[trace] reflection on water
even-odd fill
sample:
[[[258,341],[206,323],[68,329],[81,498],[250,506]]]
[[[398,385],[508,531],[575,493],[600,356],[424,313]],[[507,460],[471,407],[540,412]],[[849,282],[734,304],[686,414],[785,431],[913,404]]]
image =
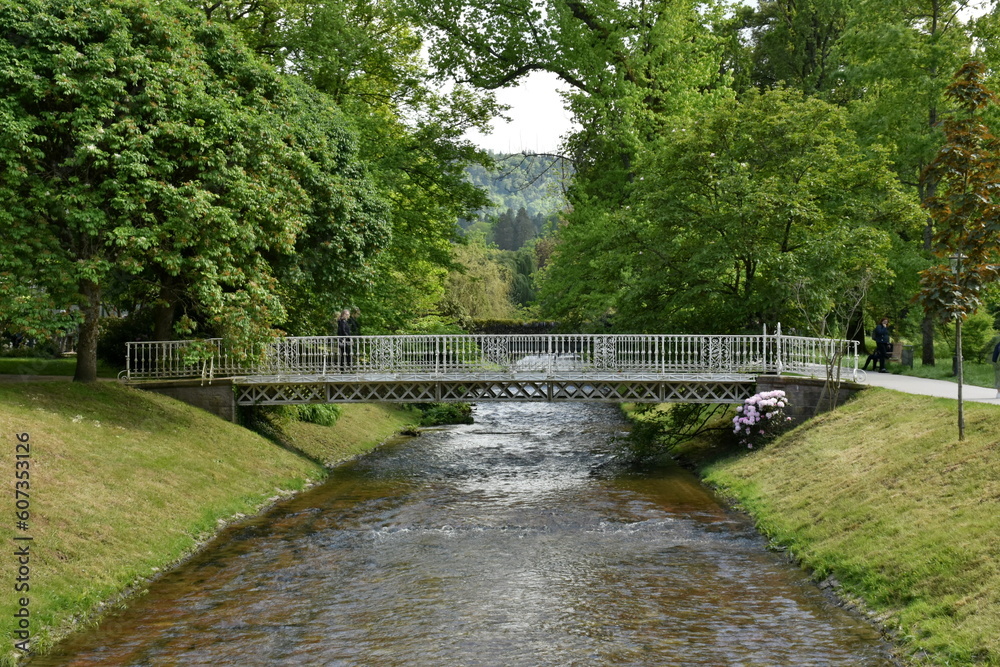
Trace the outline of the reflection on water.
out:
[[[499,404],[478,406],[475,424],[429,432],[411,441],[394,444],[337,471],[325,485],[250,523],[230,530],[218,544],[158,583],[128,610],[38,665],[363,665],[368,666],[541,665],[891,665],[887,650],[873,630],[830,604],[800,572],[769,551],[744,519],[726,510],[686,472],[674,467],[643,474],[622,472],[609,465],[609,440],[622,426],[615,407],[574,404]]]

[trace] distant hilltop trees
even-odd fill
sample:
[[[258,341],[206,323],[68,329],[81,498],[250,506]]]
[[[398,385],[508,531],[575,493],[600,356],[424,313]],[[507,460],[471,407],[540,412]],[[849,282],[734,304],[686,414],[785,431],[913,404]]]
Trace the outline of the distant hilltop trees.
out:
[[[490,152],[491,157],[497,162],[495,168],[489,169],[477,164],[469,166],[466,171],[469,182],[486,190],[493,205],[479,210],[474,218],[461,220],[459,224],[468,235],[479,235],[503,250],[519,250],[530,240],[543,235],[547,226],[554,226],[556,215],[566,207],[565,188],[572,175],[571,165],[561,158],[547,155],[499,154]]]

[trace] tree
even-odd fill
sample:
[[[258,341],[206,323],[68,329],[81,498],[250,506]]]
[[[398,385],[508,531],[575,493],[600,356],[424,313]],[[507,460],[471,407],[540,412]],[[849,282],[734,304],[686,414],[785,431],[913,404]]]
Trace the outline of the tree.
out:
[[[943,320],[956,322],[956,357],[958,361],[958,421],[959,439],[964,439],[962,334],[961,323],[979,307],[981,294],[986,283],[997,279],[1000,259],[1000,140],[990,132],[982,117],[985,110],[997,104],[997,97],[982,84],[985,68],[980,62],[968,62],[959,69],[947,90],[947,95],[958,111],[944,123],[945,142],[927,168],[928,176],[938,184],[935,194],[927,198],[923,204],[936,224],[933,240],[934,256],[940,263],[922,272],[921,298],[928,312]]]
[[[501,250],[517,251],[526,243],[535,236],[535,225],[525,208],[521,207],[516,214],[511,208],[499,216],[494,228],[494,241]]]
[[[525,208],[521,207],[518,211],[514,221],[514,242],[511,250],[518,250],[522,247],[535,236],[535,226],[534,222],[528,214]]]
[[[295,95],[289,97],[282,111],[302,156],[294,176],[309,198],[309,206],[304,215],[304,225],[296,239],[294,252],[275,255],[272,259],[289,316],[285,328],[294,335],[324,334],[331,325],[332,315],[370,289],[378,280],[383,255],[392,244],[391,204],[371,173],[371,168],[362,158],[359,136],[349,127],[350,122],[328,96],[294,77],[289,84]]]
[[[6,290],[20,281],[34,285],[63,307],[76,303],[82,312],[76,380],[96,379],[96,342],[102,295],[109,282],[122,276],[142,276],[156,288],[180,280],[211,326],[244,341],[261,336],[285,314],[266,255],[291,253],[305,219],[309,199],[295,177],[301,155],[285,142],[289,131],[278,113],[288,91],[274,72],[254,58],[224,29],[173,3],[126,0],[109,5],[95,0],[31,0],[0,5],[0,63],[0,199],[7,203],[0,212],[0,227],[7,243],[0,265]]]
[[[576,0],[547,0],[543,4],[525,0],[497,3],[486,0],[406,0],[416,21],[433,28],[441,36],[431,46],[431,62],[437,69],[473,86],[492,90],[509,86],[531,71],[549,71],[569,86],[565,103],[582,129],[566,139],[566,152],[572,157],[576,171],[575,189],[585,196],[573,201],[574,209],[599,203],[612,209],[626,198],[636,159],[645,144],[670,129],[674,121],[730,95],[721,69],[722,41],[709,27],[718,9],[715,5],[685,0],[670,2],[583,3]]]
[[[862,269],[874,271],[882,281],[892,276],[886,256],[894,235],[913,227],[917,209],[900,191],[883,154],[861,150],[848,128],[844,109],[788,91],[748,92],[747,96],[702,115],[661,142],[641,165],[635,196],[617,215],[603,217],[590,226],[570,225],[559,231],[561,241],[542,287],[542,302],[556,317],[583,320],[614,311],[616,328],[629,331],[759,331],[761,325],[781,321],[786,328],[804,325],[803,310],[819,317],[831,312]]]
[[[493,235],[493,241],[499,248],[509,250],[514,249],[514,211],[508,208],[507,210],[499,215],[494,226]]]
[[[733,20],[728,22],[729,29],[735,32],[741,48],[747,51],[745,57],[732,58],[736,79],[745,83],[736,90],[741,90],[748,85],[764,90],[778,86],[787,86],[808,94],[824,95],[842,87],[842,62],[837,51],[838,43],[846,27],[850,5],[844,0],[763,0],[755,6],[737,7]],[[745,46],[739,37],[747,33]],[[741,68],[749,71],[739,72]]]
[[[399,330],[435,306],[428,299],[441,298],[443,277],[452,266],[452,242],[457,239],[457,220],[488,204],[484,194],[465,179],[465,164],[490,160],[462,136],[469,127],[485,127],[498,110],[493,97],[461,86],[445,90],[435,84],[423,60],[421,39],[395,2],[358,0],[271,0],[261,3],[230,0],[220,3],[189,0],[209,16],[231,22],[274,66],[297,76],[305,83],[330,97],[350,121],[357,134],[357,151],[367,163],[367,175],[386,206],[392,232],[382,234],[386,245],[371,263],[346,262],[365,271],[368,280],[341,288],[343,302],[362,307],[368,331]],[[301,333],[315,333],[322,325],[316,318],[294,324]]]
[[[507,319],[513,317],[515,310],[510,299],[512,276],[510,270],[501,262],[497,261],[490,249],[479,243],[472,243],[456,246],[456,251],[459,267],[448,274],[443,310],[447,314],[460,320],[469,318],[478,319]]]
[[[913,189],[919,202],[933,197],[937,186],[934,174],[926,168],[942,140],[939,117],[948,78],[969,56],[972,43],[969,28],[961,19],[961,13],[970,6],[972,0],[863,0],[852,5],[852,15],[837,49],[844,61],[845,79],[861,96],[851,104],[853,126],[863,141],[892,147],[894,164],[901,182]],[[934,365],[933,321],[925,318],[922,327],[923,336],[922,359],[925,365]],[[933,220],[928,217],[925,222],[922,248],[929,252],[932,246]]]

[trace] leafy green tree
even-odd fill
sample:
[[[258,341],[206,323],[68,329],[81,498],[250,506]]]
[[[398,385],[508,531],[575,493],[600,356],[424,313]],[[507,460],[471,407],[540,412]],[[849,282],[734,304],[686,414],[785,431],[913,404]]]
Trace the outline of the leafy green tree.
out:
[[[235,28],[245,44],[257,53],[266,56],[275,64],[280,64],[290,50],[283,37],[287,24],[301,19],[307,12],[308,2],[301,0],[188,0],[188,4],[202,11],[208,20],[223,23],[228,23]]]
[[[495,252],[480,243],[473,242],[455,247],[459,267],[448,274],[443,311],[459,321],[470,319],[509,319],[515,315],[515,309],[510,299],[512,275],[508,267],[495,256]]]
[[[844,0],[763,0],[755,5],[736,8],[733,18],[722,23],[729,30],[735,32],[734,38],[739,42],[737,49],[746,53],[730,59],[739,91],[751,86],[764,90],[780,85],[790,87],[808,94],[823,94],[836,92],[835,97],[844,94],[836,89],[843,87],[842,64],[837,47],[848,21],[850,4]]]
[[[386,204],[392,232],[383,234],[386,246],[368,266],[348,261],[369,276],[365,283],[351,285],[341,300],[364,309],[367,331],[395,330],[406,326],[444,292],[440,281],[452,265],[452,242],[456,239],[458,218],[469,218],[487,203],[485,195],[465,179],[464,168],[470,162],[488,162],[486,155],[461,137],[469,127],[485,127],[498,110],[491,94],[475,93],[461,86],[446,90],[436,84],[423,61],[421,39],[395,2],[272,0],[262,3],[190,1],[211,16],[231,21],[277,67],[294,74],[332,100],[349,119],[358,136],[358,152],[367,161],[367,174]],[[312,318],[308,327],[315,330],[320,323]],[[254,37],[254,29],[267,37]]]
[[[923,272],[921,297],[928,312],[940,319],[956,322],[956,355],[958,359],[959,409],[958,420],[959,438],[964,439],[964,418],[962,402],[962,322],[981,305],[981,295],[986,284],[997,279],[1000,259],[1000,142],[983,121],[983,110],[998,103],[996,96],[983,85],[984,65],[972,61],[960,67],[946,93],[958,111],[944,123],[945,143],[927,169],[929,177],[937,183],[935,194],[925,200],[925,206],[935,222],[934,253],[939,263]]]
[[[716,108],[662,141],[641,166],[642,175],[633,200],[617,214],[595,219],[591,225],[571,224],[560,230],[561,241],[542,287],[542,301],[556,316],[579,321],[614,311],[616,327],[623,330],[725,332],[752,330],[780,321],[787,327],[806,325],[802,313],[832,313],[837,300],[864,271],[875,271],[880,280],[892,280],[892,269],[886,257],[894,235],[913,229],[918,210],[900,191],[884,155],[863,151],[852,137],[844,109],[788,91],[775,90],[760,94],[749,91],[744,100]]]
[[[294,175],[309,198],[304,227],[297,236],[293,253],[275,255],[272,262],[276,269],[282,295],[290,314],[285,327],[290,333],[304,335],[325,333],[332,322],[333,314],[354,301],[356,295],[366,293],[381,278],[379,274],[383,255],[392,243],[391,205],[362,157],[359,137],[331,98],[300,80],[292,78],[289,85],[295,94],[288,99],[282,111],[293,135],[295,145],[301,147],[302,160]]]
[[[940,121],[944,93],[950,76],[969,56],[972,43],[969,25],[962,20],[962,12],[970,7],[972,0],[862,0],[852,5],[852,14],[838,48],[844,63],[846,81],[860,96],[851,104],[852,124],[862,141],[891,147],[893,163],[901,182],[913,189],[919,202],[934,196],[937,185],[936,175],[926,169],[942,140]],[[924,364],[933,365],[933,321],[926,318],[922,324],[923,341],[922,358]],[[928,252],[932,246],[933,221],[929,216],[924,223],[923,248]]]
[[[502,249],[509,250],[513,249],[514,241],[514,210],[509,208],[499,215],[494,226],[493,231],[492,239],[496,246]]]
[[[515,214],[513,210],[509,209],[498,217],[494,230],[493,240],[501,250],[517,251],[535,236],[535,224],[523,206]]]
[[[285,316],[274,273],[265,256],[293,253],[297,235],[306,223],[308,196],[296,179],[302,156],[286,142],[289,131],[278,111],[287,98],[286,88],[270,68],[258,62],[228,31],[173,3],[123,0],[112,5],[94,0],[33,0],[0,4],[0,63],[0,199],[11,204],[0,211],[0,227],[6,242],[0,264],[5,292],[20,281],[33,285],[62,306],[78,305],[82,314],[76,380],[95,380],[97,332],[102,296],[110,282],[122,276],[139,276],[157,287],[176,277],[211,327],[244,341],[260,336]]]

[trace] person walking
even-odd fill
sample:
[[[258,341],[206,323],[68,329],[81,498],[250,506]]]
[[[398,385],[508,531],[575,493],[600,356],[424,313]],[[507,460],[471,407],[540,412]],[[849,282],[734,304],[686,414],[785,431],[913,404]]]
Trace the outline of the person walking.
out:
[[[874,363],[879,366],[878,372],[882,373],[886,373],[886,362],[890,354],[890,335],[888,327],[889,322],[888,318],[883,318],[875,328],[873,334],[873,338],[876,344],[876,351],[877,357]]]
[[[351,368],[352,364],[352,352],[353,344],[350,338],[353,334],[350,319],[350,311],[344,308],[341,312],[337,321],[337,334],[339,338],[338,344],[340,356],[340,370],[343,372]]]

